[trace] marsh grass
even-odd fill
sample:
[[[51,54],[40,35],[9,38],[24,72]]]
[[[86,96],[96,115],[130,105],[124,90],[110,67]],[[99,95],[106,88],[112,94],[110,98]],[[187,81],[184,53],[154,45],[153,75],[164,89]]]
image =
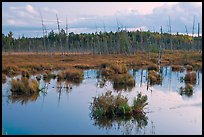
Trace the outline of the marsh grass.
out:
[[[127,74],[128,72],[128,70],[126,66],[122,64],[114,64],[104,63],[100,65],[100,67],[102,71],[102,75],[107,76],[112,76],[116,74]]]
[[[137,98],[134,98],[133,103],[134,101],[133,106],[129,106],[128,101],[128,99],[122,95],[121,96],[121,92],[115,96],[113,94],[112,96],[112,91],[108,91],[105,93],[98,97],[94,97],[90,107],[91,109],[91,113],[93,118],[97,119],[101,118],[106,117],[112,118],[116,116],[116,117],[127,116],[133,116],[143,112],[143,108],[148,104],[147,101],[147,96],[142,96],[141,93],[138,93]]]
[[[202,72],[202,62],[196,62],[192,63],[193,70],[201,70]]]
[[[193,85],[189,84],[185,84],[187,85],[183,88],[184,87],[180,87],[180,95],[185,95],[189,97],[193,95]]]
[[[26,77],[29,78],[30,76],[30,74],[28,70],[23,69],[23,70],[21,71],[22,77]]]
[[[117,74],[119,75],[114,75],[112,79],[113,83],[113,88],[116,90],[120,90],[124,89],[127,90],[127,89],[131,90],[135,85],[135,80],[133,76],[129,74]]]
[[[6,75],[2,73],[2,84],[6,83]]]
[[[113,88],[118,91],[121,90],[128,90],[126,89],[131,90],[135,85],[135,81],[133,76],[128,73],[128,69],[126,65],[118,64],[117,64],[104,63],[100,65],[100,71],[99,71],[102,77],[103,78],[112,82],[113,84]]]
[[[157,74],[159,73],[154,70],[150,70],[148,73],[148,78],[151,86],[152,85],[157,84],[161,84],[162,80],[162,78],[160,74]]]
[[[193,70],[193,66],[189,65],[187,65],[185,66],[187,71],[192,71]]]
[[[154,64],[153,65],[152,63],[148,65],[147,69],[149,70],[153,70],[158,71],[159,69],[158,65]]]
[[[47,70],[43,73],[43,80],[47,82],[48,82],[52,79],[54,79],[58,76],[55,74],[51,73],[51,71]]]
[[[20,102],[23,106],[23,104],[27,104],[28,102],[32,102],[36,101],[40,94],[38,93],[40,92],[36,92],[32,94],[18,94],[14,92],[13,92],[9,95],[8,96],[8,100],[12,102],[13,103]]]
[[[79,83],[83,80],[84,76],[83,71],[79,69],[78,69],[71,68],[67,69],[63,71],[60,72],[60,74],[59,72],[57,76],[58,80],[65,80],[72,81],[78,83]]]
[[[9,76],[13,76],[18,74],[19,73],[19,69],[18,66],[14,65],[4,65],[6,66],[2,66],[2,73],[3,73]]]
[[[117,116],[111,118],[106,116],[102,117],[104,118],[99,118],[91,117],[94,121],[94,125],[99,127],[101,129],[111,129],[113,127],[117,127],[119,129],[123,126],[134,125],[136,123],[137,123],[137,127],[134,128],[140,129],[145,128],[143,127],[147,126],[148,122],[148,118],[145,114],[141,113],[138,114],[133,116],[129,115],[121,116]]]
[[[12,76],[17,74],[21,74],[21,69],[26,69],[30,73],[35,74],[47,70],[64,70],[71,67],[74,68],[74,67],[82,69],[91,68],[93,67],[97,69],[100,68],[101,64],[105,64],[107,62],[110,64],[118,64],[131,67],[140,67],[138,68],[146,67],[149,65],[153,64],[157,64],[158,58],[158,54],[156,53],[151,53],[151,58],[149,63],[148,58],[148,54],[145,52],[137,52],[137,54],[133,55],[103,55],[79,54],[69,54],[65,56],[61,56],[60,54],[56,53],[49,54],[45,53],[37,53],[39,54],[31,53],[9,53],[11,54],[2,53],[2,73],[6,74],[8,76]],[[193,66],[193,69],[197,70],[197,69],[201,70],[202,68],[202,54],[201,54],[197,52],[180,51],[168,52],[164,51],[164,52],[162,60],[163,61],[167,63],[168,61],[170,65],[184,65],[188,64]],[[119,72],[117,73],[121,73],[121,69],[117,69],[117,65],[115,70]]]
[[[20,78],[22,79],[16,79],[18,80],[12,79],[11,82],[11,91],[17,94],[18,95],[24,94],[26,95],[30,95],[32,94],[40,91],[39,89],[39,85],[37,81],[33,79],[31,79],[31,80],[25,77]]]
[[[194,84],[192,85],[196,84],[196,72],[192,71],[193,72],[189,72],[185,75],[184,80],[186,84]]]
[[[176,71],[180,71],[180,72],[184,71],[184,70],[183,66],[179,65],[172,65],[171,67],[173,72]]]

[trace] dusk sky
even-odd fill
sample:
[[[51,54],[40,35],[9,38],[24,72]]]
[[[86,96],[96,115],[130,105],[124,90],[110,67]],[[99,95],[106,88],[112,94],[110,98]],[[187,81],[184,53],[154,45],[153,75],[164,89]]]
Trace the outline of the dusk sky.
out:
[[[117,27],[117,19],[118,21],[118,25],[129,30],[136,30],[141,28],[144,31],[150,30],[151,31],[159,31],[161,25],[163,27],[163,31],[168,33],[169,16],[172,29],[172,33],[186,33],[185,26],[186,24],[188,31],[188,33],[192,33],[193,23],[193,19],[195,16],[195,29],[194,33],[197,33],[197,27],[199,22],[202,34],[202,2],[58,2],[60,3],[54,2],[2,2],[2,25],[3,33],[6,34],[10,31],[12,31],[15,37],[25,35],[23,36],[31,37],[42,36],[42,27],[40,13],[41,12],[42,16],[48,32],[52,30],[57,31],[56,14],[61,22],[59,27],[65,29],[66,23],[66,17],[69,29],[69,32],[80,33],[91,33],[97,31],[116,31]]]

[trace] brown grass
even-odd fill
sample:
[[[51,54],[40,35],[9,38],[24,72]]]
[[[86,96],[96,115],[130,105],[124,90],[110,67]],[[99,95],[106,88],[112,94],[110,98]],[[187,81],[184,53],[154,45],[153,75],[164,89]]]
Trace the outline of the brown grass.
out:
[[[80,54],[70,54],[62,55],[58,53],[54,53],[50,54],[46,53],[13,53],[9,54],[5,53],[2,53],[2,73],[9,75],[19,74],[21,73],[21,69],[25,69],[33,73],[41,72],[47,70],[63,69],[64,70],[68,68],[73,67],[82,69],[93,68],[100,68],[101,64],[105,63],[114,64],[118,64],[133,67],[137,66],[138,67],[145,67],[151,64],[157,64],[158,58],[158,54],[156,53],[151,53],[150,56],[151,58],[149,63],[148,60],[148,54],[144,52],[139,52],[134,55],[102,55]],[[202,68],[202,54],[201,54],[197,52],[186,52],[178,51],[180,52],[174,51],[173,53],[164,51],[164,53],[162,56],[162,62],[166,62],[161,64],[164,65],[167,63],[171,65],[184,65],[188,64],[193,66],[194,69],[195,65],[198,69]]]
[[[190,65],[186,65],[186,70],[188,71],[192,71],[193,69],[194,68]]]
[[[162,82],[162,79],[160,75],[154,70],[150,70],[148,74],[148,78],[150,82],[150,85],[159,84]]]
[[[6,75],[2,73],[2,84],[6,83]]]
[[[16,93],[17,94],[24,94],[28,95],[32,94],[36,92],[39,92],[39,85],[37,81],[32,79],[32,80],[27,79],[29,78],[23,77],[20,79],[16,79],[18,80],[12,79],[11,82],[11,91]]]
[[[185,75],[184,80],[186,84],[196,84],[196,73],[194,72],[189,72]]]
[[[21,75],[22,73],[22,77],[26,77],[29,78],[30,76],[30,74],[28,70],[24,69],[20,72],[22,72]]]
[[[57,75],[58,79],[75,80],[82,80],[83,78],[83,71],[78,69],[70,68],[61,72]]]
[[[172,71],[180,71],[180,72],[184,70],[183,66],[179,65],[172,65],[171,68],[172,66]]]
[[[115,64],[103,63],[102,65],[101,63],[102,75],[107,76],[112,76],[118,74],[127,74],[128,72],[128,70],[126,66],[122,64]]]
[[[135,86],[135,81],[133,76],[129,74],[116,74],[118,75],[114,75],[112,79],[113,83],[113,87],[115,90],[119,90],[126,89],[124,90],[131,89]]]

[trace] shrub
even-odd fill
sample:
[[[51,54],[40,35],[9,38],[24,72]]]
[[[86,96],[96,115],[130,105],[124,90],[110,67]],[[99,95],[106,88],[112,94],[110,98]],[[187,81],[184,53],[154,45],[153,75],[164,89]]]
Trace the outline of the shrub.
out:
[[[142,95],[140,92],[137,96],[137,98],[134,98],[133,103],[133,108],[132,106],[133,114],[142,113],[143,112],[143,108],[147,105],[148,105],[147,100],[147,96],[145,95],[146,96],[142,96]]]

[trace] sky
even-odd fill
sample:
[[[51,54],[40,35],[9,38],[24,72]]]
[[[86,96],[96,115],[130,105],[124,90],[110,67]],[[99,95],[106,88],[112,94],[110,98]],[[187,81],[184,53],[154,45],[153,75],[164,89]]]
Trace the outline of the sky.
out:
[[[48,33],[52,30],[57,31],[57,15],[60,22],[60,29],[65,29],[67,23],[68,27],[68,32],[81,33],[92,33],[101,31],[114,32],[117,30],[117,26],[123,28],[125,28],[130,31],[138,30],[147,31],[159,31],[161,26],[163,27],[163,32],[169,32],[169,23],[171,26],[171,32],[174,33],[178,32],[186,34],[185,26],[186,26],[188,33],[192,35],[193,25],[193,21],[195,25],[194,31],[197,35],[198,27],[198,23],[200,23],[200,33],[202,33],[202,2],[2,2],[2,33],[6,34],[10,31],[13,32],[15,37],[23,36],[30,37],[39,37],[43,35],[42,27],[41,16],[42,15],[43,22],[46,27]]]

